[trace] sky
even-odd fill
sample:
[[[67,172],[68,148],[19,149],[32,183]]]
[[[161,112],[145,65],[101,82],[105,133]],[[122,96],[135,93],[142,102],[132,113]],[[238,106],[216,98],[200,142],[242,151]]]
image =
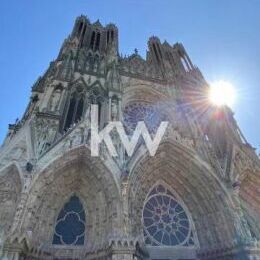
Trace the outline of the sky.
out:
[[[194,64],[198,66],[209,83],[221,80],[231,82],[237,91],[237,100],[232,108],[236,119],[247,140],[260,151],[260,57],[260,0],[122,0],[25,0],[1,0],[0,5],[0,126],[0,143],[4,139],[9,123],[14,123],[16,118],[21,117],[29,101],[31,87],[37,79],[48,67],[50,62],[56,58],[63,41],[71,32],[76,17],[82,14],[87,15],[92,23],[99,19],[102,24],[115,23],[119,29],[119,47],[120,53],[130,55],[136,47],[141,55],[145,57],[148,38],[153,35],[158,36],[162,41],[166,40],[171,44],[181,41]]]

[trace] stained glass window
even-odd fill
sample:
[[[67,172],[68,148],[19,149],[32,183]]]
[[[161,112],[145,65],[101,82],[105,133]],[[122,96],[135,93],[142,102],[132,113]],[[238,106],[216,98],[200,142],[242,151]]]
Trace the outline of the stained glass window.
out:
[[[161,122],[166,120],[166,118],[155,106],[148,104],[137,103],[133,103],[125,107],[124,114],[124,124],[128,133],[132,134],[136,127],[138,122],[140,121],[144,121],[148,129],[151,134],[155,134],[156,133]]]
[[[69,108],[67,114],[66,120],[64,128],[64,130],[67,130],[71,125],[73,121],[73,117],[75,109],[76,103],[76,99],[74,95],[70,100]]]
[[[83,113],[84,107],[84,99],[85,101],[83,90],[81,87],[78,87],[76,91],[72,94],[69,103],[69,107],[67,113],[65,122],[63,130],[67,131],[74,123],[78,123],[79,120],[80,122]]]
[[[143,213],[143,227],[145,243],[148,245],[157,246],[163,245],[166,246],[173,246],[180,245],[187,246],[194,245],[193,234],[191,230],[191,225],[186,213],[184,209],[170,190],[159,184],[150,192],[144,206]]]
[[[83,207],[78,197],[74,195],[70,199],[64,206],[60,212],[57,219],[54,232],[53,240],[53,244],[58,245],[84,245],[85,235],[85,212]]]

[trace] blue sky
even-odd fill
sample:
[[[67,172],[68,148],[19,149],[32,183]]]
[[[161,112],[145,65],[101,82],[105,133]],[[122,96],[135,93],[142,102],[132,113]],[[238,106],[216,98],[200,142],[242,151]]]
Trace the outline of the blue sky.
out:
[[[0,108],[0,141],[2,141],[7,131],[8,123],[13,123],[17,117],[21,117],[29,100],[31,86],[36,80],[47,68],[50,61],[54,60],[64,39],[71,31],[76,17],[81,14],[86,14],[93,23],[98,19],[104,24],[111,22],[115,23],[119,29],[119,37],[120,52],[124,54],[131,54],[136,47],[142,56],[145,56],[148,38],[153,35],[158,36],[162,41],[166,39],[169,43],[182,42],[193,62],[200,68],[208,82],[223,80],[231,82],[238,91],[238,99],[233,108],[238,123],[249,142],[256,148],[260,149],[260,111],[259,107],[260,99],[260,0],[138,0],[115,1],[111,0],[97,0],[93,1],[83,0],[2,0],[0,4],[0,78],[1,82],[0,93],[1,97]]]

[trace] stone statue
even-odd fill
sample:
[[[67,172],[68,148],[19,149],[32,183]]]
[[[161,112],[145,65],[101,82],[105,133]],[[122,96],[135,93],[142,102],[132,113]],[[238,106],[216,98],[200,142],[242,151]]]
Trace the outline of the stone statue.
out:
[[[51,96],[49,106],[49,110],[52,112],[54,112],[58,110],[59,102],[60,104],[61,92],[62,92],[61,89],[57,89],[55,90],[54,90]]]
[[[119,114],[118,111],[118,99],[116,98],[112,98],[111,103],[111,120],[114,121],[118,120],[119,115],[117,114]]]

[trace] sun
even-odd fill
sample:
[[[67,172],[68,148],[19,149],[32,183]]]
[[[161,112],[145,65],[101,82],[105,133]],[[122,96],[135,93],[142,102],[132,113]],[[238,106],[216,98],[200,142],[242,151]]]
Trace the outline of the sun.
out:
[[[235,89],[231,83],[224,81],[219,81],[212,83],[210,86],[209,94],[209,98],[211,103],[217,106],[222,106],[226,105],[230,107],[232,107],[234,104],[236,97]]]

